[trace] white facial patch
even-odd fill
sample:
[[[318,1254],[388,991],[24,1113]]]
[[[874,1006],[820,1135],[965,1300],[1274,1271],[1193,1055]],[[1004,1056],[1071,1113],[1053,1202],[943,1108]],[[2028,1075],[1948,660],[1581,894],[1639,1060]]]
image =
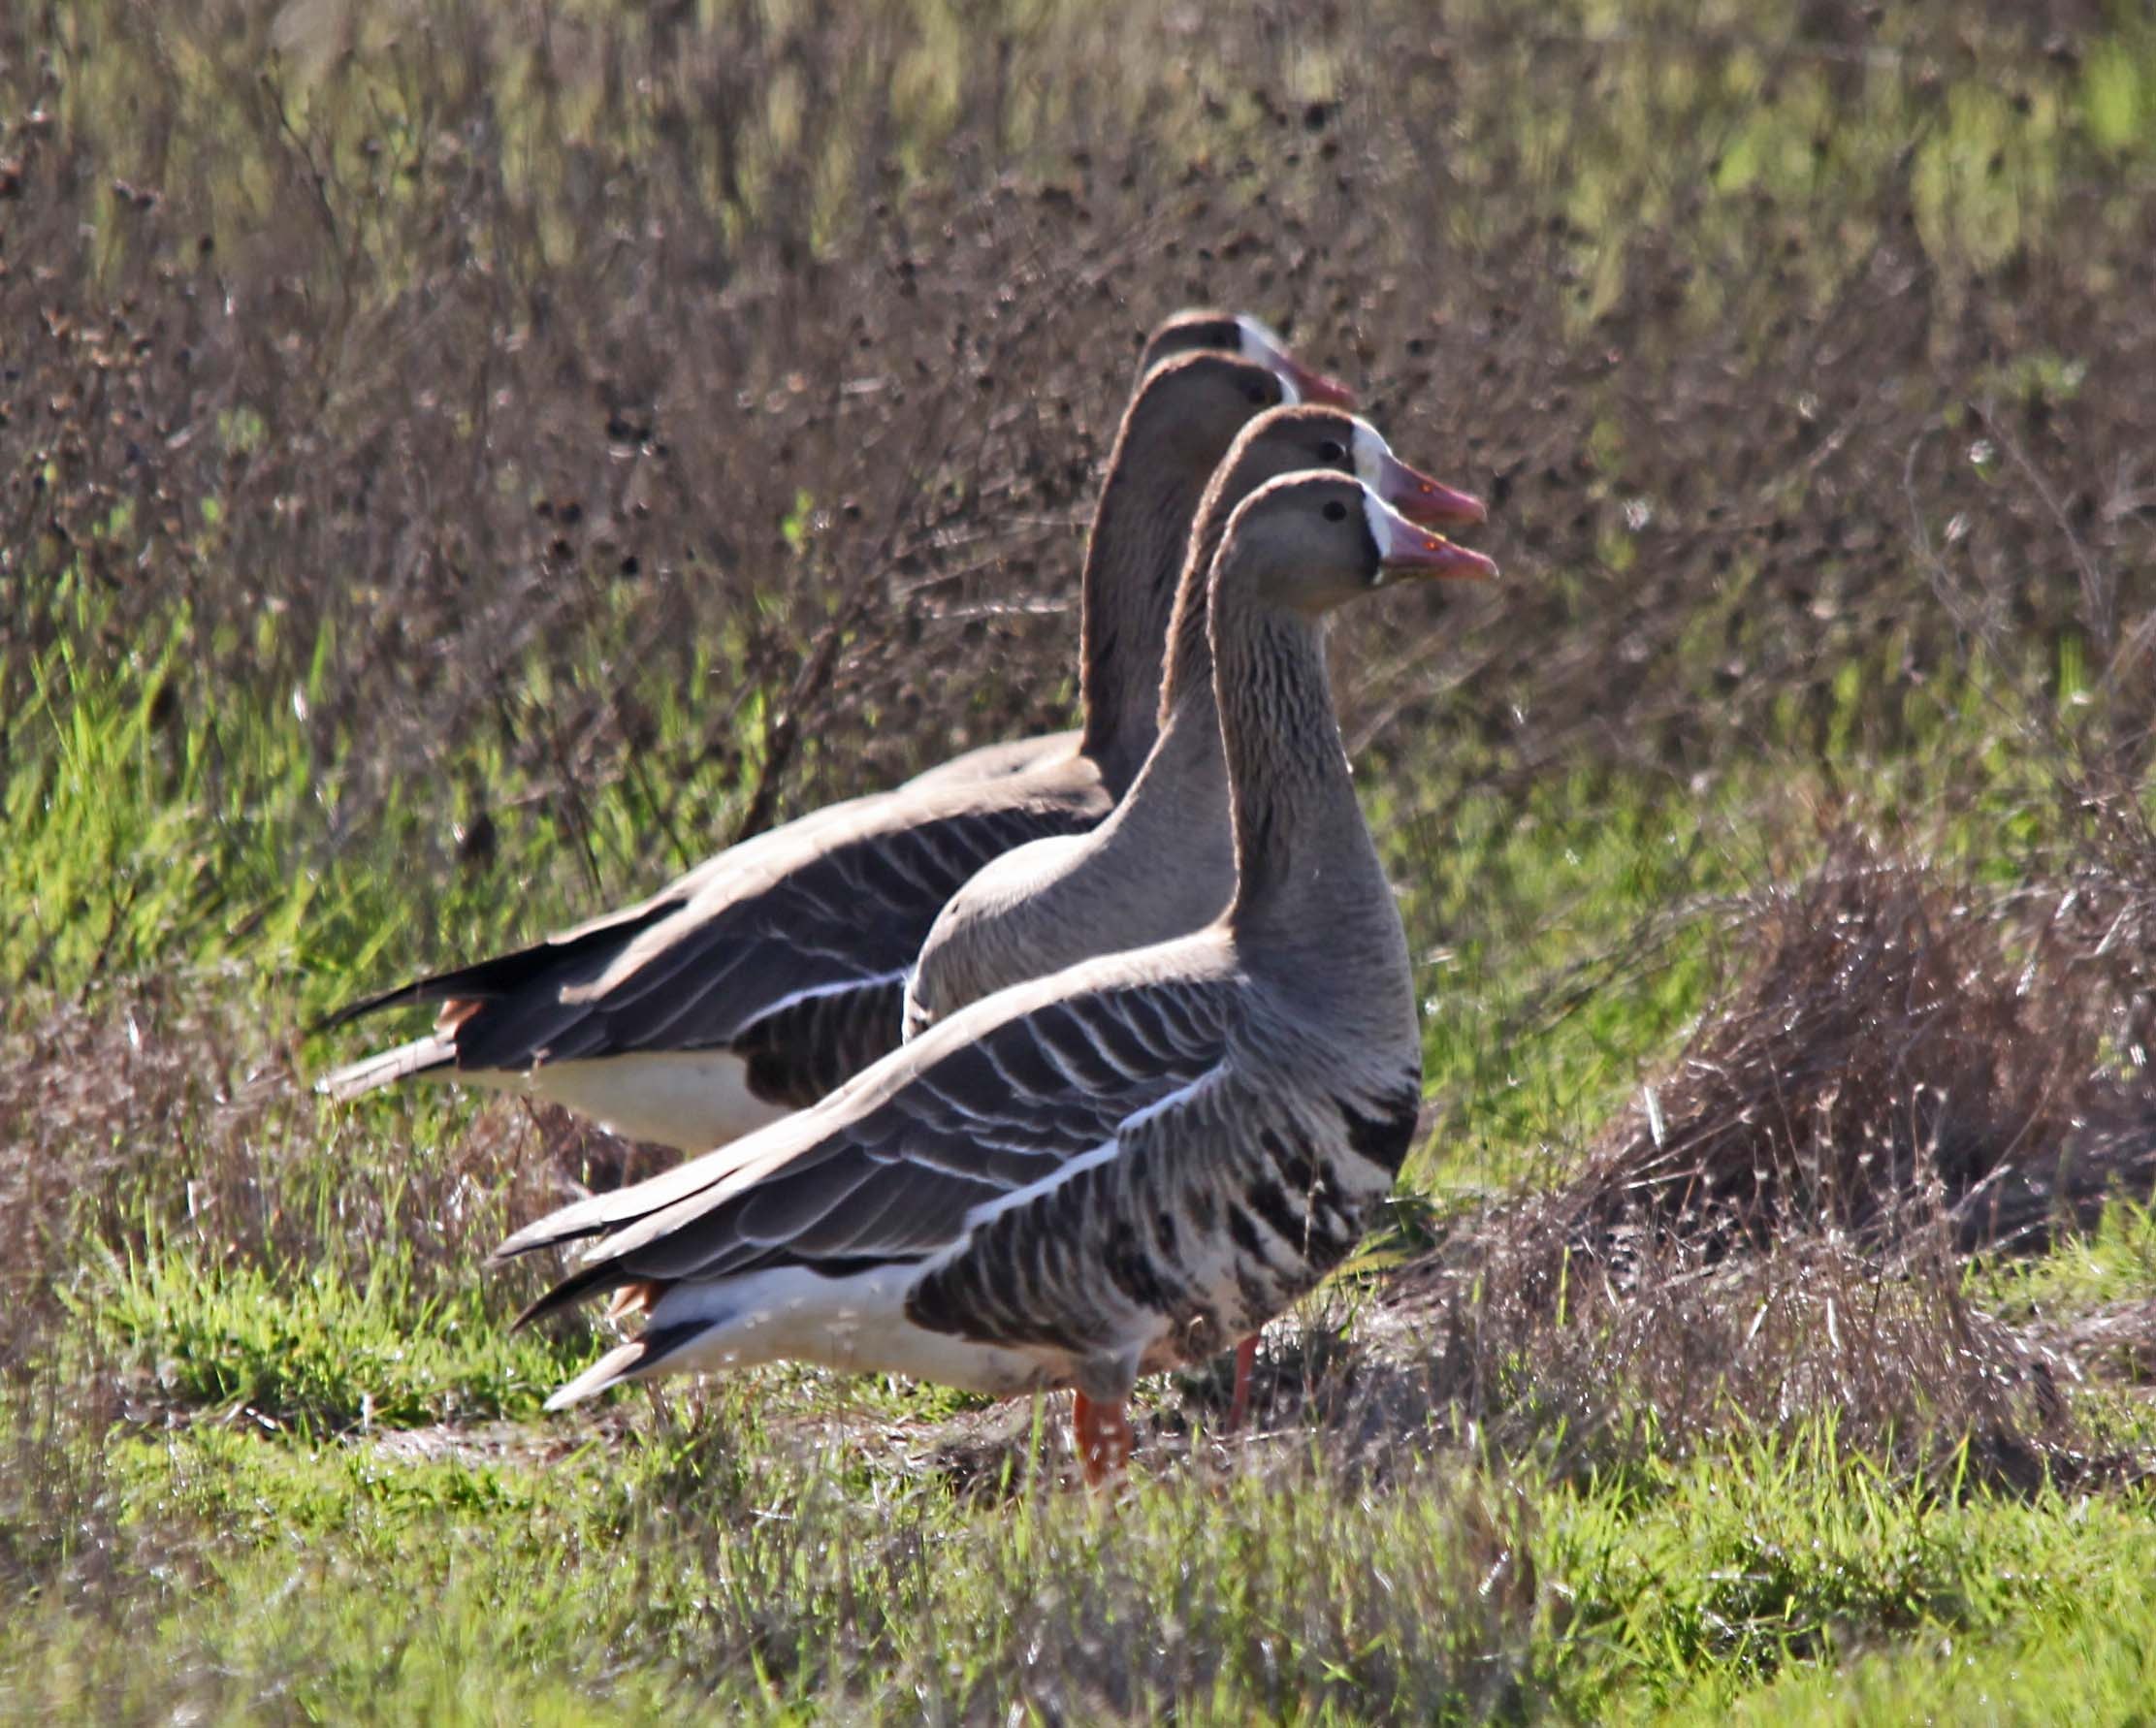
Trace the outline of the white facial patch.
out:
[[[1396,517],[1366,481],[1363,501],[1367,525],[1377,549],[1380,566],[1370,577],[1371,586],[1380,585],[1384,579],[1383,563],[1394,553]]]
[[[1300,405],[1303,397],[1287,367],[1287,351],[1277,335],[1260,321],[1247,314],[1239,314],[1236,321],[1240,334],[1239,351],[1241,358],[1263,365],[1274,373],[1282,392],[1282,405]]]
[[[1355,418],[1349,449],[1354,463],[1354,471],[1366,488],[1374,494],[1380,488],[1391,454],[1388,444],[1375,429],[1360,418]]]

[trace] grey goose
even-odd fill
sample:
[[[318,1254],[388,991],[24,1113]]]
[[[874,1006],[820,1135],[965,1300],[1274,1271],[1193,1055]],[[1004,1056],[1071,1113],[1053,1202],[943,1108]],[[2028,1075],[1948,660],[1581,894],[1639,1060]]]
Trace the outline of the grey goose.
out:
[[[1082,834],[1049,837],[1021,846],[984,866],[944,908],[924,944],[906,991],[906,1038],[915,1038],[935,1020],[995,991],[1093,957],[1164,942],[1201,928],[1227,906],[1237,883],[1227,784],[1215,701],[1206,602],[1207,578],[1231,512],[1265,481],[1299,470],[1339,468],[1359,475],[1382,499],[1421,526],[1481,522],[1485,506],[1399,462],[1376,428],[1341,409],[1305,404],[1271,409],[1245,428],[1217,471],[1198,514],[1172,624],[1156,742],[1141,772],[1108,819]],[[1225,1427],[1239,1429],[1247,1413],[1256,1338],[1239,1340]],[[1464,551],[1454,576],[1495,576],[1495,564]]]
[[[809,1109],[657,1177],[564,1207],[513,1234],[498,1259],[556,1246],[577,1249],[566,1275],[526,1311],[526,1321],[608,1292],[618,1312],[642,1311],[641,1330],[553,1394],[556,1409],[633,1379],[790,1359],[929,1379],[995,1394],[1072,1388],[1078,1455],[1090,1479],[1120,1469],[1131,1444],[1124,1404],[1140,1375],[1204,1357],[1257,1329],[1348,1255],[1410,1146],[1421,1098],[1420,1045],[1406,945],[1395,903],[1360,813],[1334,718],[1321,641],[1326,613],[1394,578],[1449,574],[1460,550],[1394,512],[1355,478],[1302,473],[1273,480],[1242,502],[1229,523],[1211,576],[1210,625],[1238,876],[1233,902],[1204,930],[1156,946],[1100,958],[995,994],[945,1019]]]
[[[1184,541],[1207,480],[1236,434],[1254,415],[1294,397],[1297,367],[1274,355],[1263,363],[1207,350],[1175,355],[1148,368],[1121,424],[1091,529],[1081,580],[1080,733],[1014,771],[947,773],[822,809],[728,848],[645,900],[517,951],[419,980],[338,1010],[324,1029],[390,1007],[439,1004],[432,1033],[323,1075],[317,1090],[343,1100],[414,1075],[550,1099],[627,1136],[695,1151],[717,1145],[810,1103],[899,1042],[907,971],[943,902],[985,862],[1024,841],[1088,828],[1110,810],[1152,746],[1162,654]],[[1154,343],[1220,334],[1202,320],[1170,324]]]

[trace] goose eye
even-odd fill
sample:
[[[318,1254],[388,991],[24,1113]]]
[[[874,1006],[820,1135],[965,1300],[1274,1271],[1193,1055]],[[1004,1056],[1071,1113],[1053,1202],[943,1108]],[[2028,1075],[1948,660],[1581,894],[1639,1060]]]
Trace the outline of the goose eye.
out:
[[[1327,439],[1320,445],[1318,453],[1322,461],[1329,463],[1338,463],[1346,457],[1346,450],[1341,443],[1334,439]]]
[[[1347,514],[1346,504],[1337,499],[1331,499],[1324,504],[1322,513],[1326,520],[1335,522],[1343,520]]]

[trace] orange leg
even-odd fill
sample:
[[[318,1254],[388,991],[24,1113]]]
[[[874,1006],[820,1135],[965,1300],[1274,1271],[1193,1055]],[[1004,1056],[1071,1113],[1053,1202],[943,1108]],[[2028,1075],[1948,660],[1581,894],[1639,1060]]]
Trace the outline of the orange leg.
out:
[[[1122,1474],[1132,1453],[1133,1437],[1122,1400],[1103,1404],[1076,1392],[1073,1415],[1074,1436],[1085,1481],[1093,1488]]]
[[[1232,1398],[1223,1432],[1234,1433],[1240,1430],[1249,1414],[1251,1381],[1258,1346],[1258,1335],[1254,1333],[1240,1341],[1237,1347]]]

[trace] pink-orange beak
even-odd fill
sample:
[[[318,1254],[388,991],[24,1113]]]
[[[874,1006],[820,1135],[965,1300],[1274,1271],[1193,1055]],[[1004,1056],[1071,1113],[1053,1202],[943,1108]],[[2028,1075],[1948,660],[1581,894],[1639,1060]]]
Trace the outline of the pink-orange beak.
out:
[[[1443,524],[1480,524],[1488,520],[1488,511],[1482,500],[1472,495],[1454,490],[1380,450],[1371,453],[1370,472],[1362,476],[1385,502],[1412,523],[1423,525]]]
[[[1351,389],[1336,379],[1309,368],[1284,353],[1280,358],[1281,367],[1303,401],[1350,409],[1356,405],[1356,397]]]
[[[1466,580],[1495,580],[1499,574],[1495,560],[1416,525],[1366,488],[1365,505],[1370,529],[1378,549],[1381,571],[1388,577]]]

